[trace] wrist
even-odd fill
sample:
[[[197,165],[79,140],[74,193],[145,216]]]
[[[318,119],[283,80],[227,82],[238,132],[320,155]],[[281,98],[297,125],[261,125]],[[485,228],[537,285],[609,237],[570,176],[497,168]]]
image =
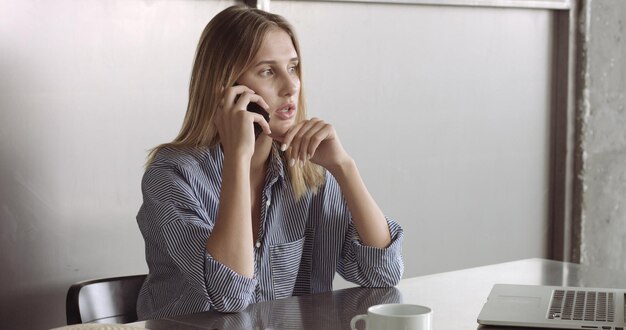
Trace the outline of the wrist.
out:
[[[238,154],[232,153],[234,154],[224,154],[223,170],[233,172],[240,172],[249,173],[251,164],[251,157],[244,154]]]
[[[358,172],[355,161],[349,157],[344,160],[338,163],[334,166],[328,168],[328,170],[338,182],[341,182]]]
[[[224,157],[224,163],[229,162],[227,163],[234,164],[250,164],[252,157],[253,153],[249,152],[243,148],[227,148],[222,144],[222,149]]]

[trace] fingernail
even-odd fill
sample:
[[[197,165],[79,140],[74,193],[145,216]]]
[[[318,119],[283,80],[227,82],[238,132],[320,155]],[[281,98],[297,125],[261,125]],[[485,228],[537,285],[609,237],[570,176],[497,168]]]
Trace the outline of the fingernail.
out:
[[[309,160],[313,157],[312,156],[311,154],[307,154],[307,160]]]
[[[288,147],[286,144],[282,144],[281,149],[281,151],[286,151]]]
[[[291,158],[290,161],[289,165],[292,167],[295,165],[295,159]]]
[[[298,163],[299,163],[299,167],[302,168],[304,164],[305,163],[301,160],[299,160]]]

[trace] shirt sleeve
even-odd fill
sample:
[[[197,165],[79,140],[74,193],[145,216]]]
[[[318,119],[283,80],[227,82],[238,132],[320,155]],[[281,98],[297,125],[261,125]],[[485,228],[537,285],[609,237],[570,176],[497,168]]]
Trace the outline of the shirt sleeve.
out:
[[[404,267],[402,252],[403,229],[394,221],[386,217],[391,238],[391,244],[385,248],[377,248],[364,245],[359,238],[346,202],[335,179],[328,172],[326,184],[323,190],[323,205],[325,217],[331,218],[333,222],[338,221],[347,223],[343,238],[340,256],[337,267],[337,272],[346,280],[365,287],[384,287],[395,286],[402,278]]]
[[[256,279],[250,279],[235,272],[212,258],[206,250],[206,242],[212,230],[214,222],[207,211],[207,207],[217,207],[217,201],[212,205],[202,205],[196,196],[192,181],[178,168],[154,168],[147,171],[143,183],[144,202],[138,220],[151,223],[142,228],[147,245],[162,246],[157,255],[152,257],[150,269],[167,279],[168,300],[180,303],[191,303],[176,300],[189,299],[206,299],[217,311],[228,312],[240,311],[254,300],[254,290],[256,286]]]
[[[403,237],[403,230],[396,222],[386,217],[391,237],[391,244],[385,248],[370,247],[362,244],[352,221],[350,221],[345,239],[342,253],[338,267],[338,273],[347,280],[365,287],[385,287],[394,286],[399,282],[403,275],[404,265],[401,252]]]

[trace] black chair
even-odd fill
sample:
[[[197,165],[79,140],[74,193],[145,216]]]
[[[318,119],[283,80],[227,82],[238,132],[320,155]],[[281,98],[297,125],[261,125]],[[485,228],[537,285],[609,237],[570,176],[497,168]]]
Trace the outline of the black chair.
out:
[[[137,321],[136,304],[140,289],[147,275],[138,275],[98,279],[80,282],[72,285],[68,291],[66,301],[66,316],[68,325],[86,323],[127,323]]]

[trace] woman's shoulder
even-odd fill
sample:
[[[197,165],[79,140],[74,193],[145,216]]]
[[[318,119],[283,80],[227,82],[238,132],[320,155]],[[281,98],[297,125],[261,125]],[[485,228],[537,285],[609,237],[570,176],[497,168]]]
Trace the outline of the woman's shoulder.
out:
[[[195,168],[203,165],[207,163],[216,163],[214,162],[222,163],[223,156],[220,146],[206,147],[190,147],[180,146],[164,145],[156,152],[154,158],[148,168],[154,167],[163,168]]]
[[[219,181],[222,161],[219,160],[221,153],[219,146],[215,148],[184,148],[173,146],[161,146],[155,153],[153,160],[147,167],[142,180],[142,189],[156,195],[164,195],[163,199],[172,195],[172,191],[181,189],[187,191],[188,187],[200,188],[209,181]]]

